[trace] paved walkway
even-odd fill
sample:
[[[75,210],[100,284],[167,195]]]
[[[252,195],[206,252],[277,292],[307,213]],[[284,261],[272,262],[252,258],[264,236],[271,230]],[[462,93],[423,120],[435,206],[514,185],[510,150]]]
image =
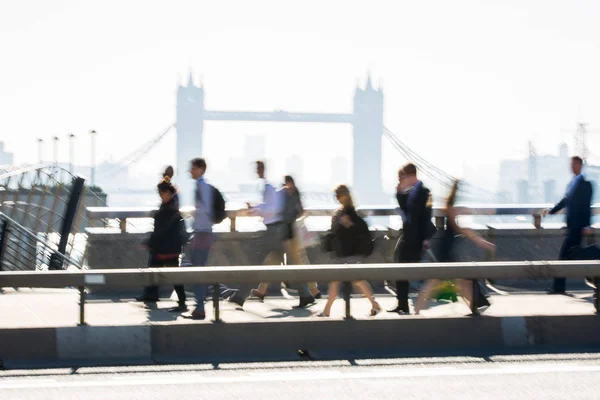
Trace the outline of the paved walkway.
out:
[[[21,289],[17,291],[6,287],[0,297],[0,329],[12,328],[55,327],[75,326],[79,321],[79,295],[76,290],[66,289]],[[100,299],[90,295],[85,307],[86,321],[89,325],[100,326],[187,324],[209,323],[213,317],[211,301],[206,304],[207,317],[206,321],[195,321],[187,319],[176,313],[168,313],[168,309],[176,305],[176,301],[165,299],[150,308],[131,299],[107,298]],[[592,291],[577,292],[572,296],[563,296],[539,294],[528,294],[494,295],[491,299],[492,306],[483,314],[497,317],[514,316],[591,315],[595,312],[592,301]],[[221,319],[227,323],[235,323],[286,320],[303,320],[307,318],[319,318],[315,315],[322,310],[325,304],[325,299],[306,309],[294,309],[298,301],[282,297],[267,297],[264,303],[256,301],[247,301],[243,311],[236,305],[225,301],[221,301]],[[421,316],[401,316],[383,311],[375,319],[425,318],[432,317],[462,317],[471,314],[465,303],[460,301],[456,303],[432,302],[430,308],[423,311]],[[351,312],[355,319],[369,319],[370,304],[366,299],[358,296],[351,300]],[[344,312],[344,301],[339,298],[333,306],[331,319],[342,319]],[[395,306],[395,300],[391,295],[376,297],[384,310]],[[193,300],[187,304],[193,308]]]

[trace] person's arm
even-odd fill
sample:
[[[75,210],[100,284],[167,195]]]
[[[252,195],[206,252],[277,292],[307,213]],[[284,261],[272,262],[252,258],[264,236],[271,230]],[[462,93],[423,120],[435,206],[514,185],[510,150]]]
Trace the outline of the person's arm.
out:
[[[586,222],[583,231],[583,235],[589,235],[593,233],[592,222],[592,215],[591,210],[593,194],[593,190],[592,183],[588,181],[586,181],[585,189],[586,187],[585,196],[585,200],[583,205],[584,207],[584,213],[583,217]]]
[[[554,207],[548,210],[544,210],[543,213],[543,215],[549,214],[552,215],[558,212],[563,209],[566,205],[567,204],[567,200],[566,197],[563,197]]]
[[[456,234],[460,234],[471,240],[474,244],[483,249],[494,253],[496,247],[493,243],[489,242],[484,239],[473,230],[469,228],[464,227],[460,227],[456,222],[457,215],[457,211],[453,207],[449,207],[447,211],[447,223],[449,224]]]
[[[429,247],[429,225],[433,223],[431,222],[432,208],[432,197],[431,193],[428,189],[424,189],[422,196],[422,202],[421,209],[422,211],[419,216],[418,226],[422,227],[423,231],[423,249],[428,251]]]
[[[265,188],[264,202],[263,202],[251,208],[255,213],[264,218],[272,218],[283,210],[284,202],[284,195],[283,191],[276,191],[272,185],[267,185]]]

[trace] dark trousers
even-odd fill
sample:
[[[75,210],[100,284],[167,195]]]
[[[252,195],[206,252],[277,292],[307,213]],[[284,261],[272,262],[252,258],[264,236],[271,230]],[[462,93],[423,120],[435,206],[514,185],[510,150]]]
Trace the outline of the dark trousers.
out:
[[[568,260],[568,254],[570,249],[575,246],[580,246],[582,241],[582,228],[578,228],[576,229],[568,229],[567,234],[562,244],[559,255],[559,260]],[[565,292],[566,288],[566,278],[555,278],[553,290],[557,293],[561,293]]]
[[[172,258],[164,260],[158,260],[153,256],[151,254],[148,265],[149,268],[170,267],[179,267],[179,258],[177,257]],[[159,286],[155,285],[144,287],[144,297],[158,300],[159,296]],[[179,305],[185,305],[186,299],[185,289],[183,285],[174,285],[174,288],[178,296],[178,301]]]
[[[422,251],[421,244],[412,246],[401,237],[397,243],[394,252],[394,262],[399,263],[415,263],[420,262]],[[409,281],[396,281],[396,291],[398,303],[398,307],[404,312],[409,313],[409,304],[408,300],[409,288]]]

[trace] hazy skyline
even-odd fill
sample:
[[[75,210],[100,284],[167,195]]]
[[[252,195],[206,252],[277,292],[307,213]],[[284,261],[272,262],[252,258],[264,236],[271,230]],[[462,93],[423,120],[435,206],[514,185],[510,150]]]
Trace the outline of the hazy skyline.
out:
[[[38,1],[4,2],[0,4],[0,44],[4,54],[0,78],[0,138],[19,163],[37,160],[36,137],[46,139],[45,159],[52,159],[51,136],[61,137],[60,160],[68,160],[67,133],[78,134],[77,164],[89,163],[88,129],[98,130],[98,161],[125,156],[175,120],[176,84],[186,82],[190,67],[197,83],[204,82],[207,109],[267,111],[281,108],[290,111],[351,112],[354,91],[359,81],[362,87],[370,70],[375,85],[384,88],[384,124],[423,157],[453,174],[461,175],[465,167],[496,176],[500,159],[524,157],[528,140],[533,139],[539,153],[556,153],[561,139],[573,146],[572,135],[577,120],[582,119],[593,129],[600,129],[600,51],[600,4],[593,1],[526,1],[396,2],[307,1],[298,6],[281,2],[127,1],[83,2],[60,0],[50,2]],[[304,161],[305,179],[328,183],[330,178],[319,163],[309,162],[342,155],[351,159],[351,125],[206,122],[204,153],[215,170],[224,170],[229,157],[243,154],[241,135],[265,135],[267,157],[276,160],[272,173],[283,173],[289,145]],[[173,132],[160,147],[131,168],[133,173],[157,170],[176,159]],[[389,145],[383,151],[384,182],[393,183],[396,167],[403,161]],[[589,135],[588,142],[593,159],[600,135]],[[450,150],[458,145],[460,152]]]

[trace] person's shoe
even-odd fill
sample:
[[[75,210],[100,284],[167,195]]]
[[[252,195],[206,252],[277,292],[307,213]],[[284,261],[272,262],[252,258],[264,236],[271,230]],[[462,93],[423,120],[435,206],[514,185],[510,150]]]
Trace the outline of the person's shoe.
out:
[[[183,304],[184,305],[179,305],[175,307],[170,308],[168,311],[171,312],[184,312],[188,310],[188,309],[187,305]]]
[[[264,300],[265,294],[260,293],[257,289],[252,289],[250,293],[250,297],[253,297],[259,299],[259,301],[263,302]]]
[[[317,292],[317,293],[313,295],[315,299],[321,299],[322,297],[322,296],[321,292]]]
[[[370,316],[376,316],[380,311],[381,313],[381,306],[377,303],[376,302],[374,308],[373,306],[370,312]]]
[[[392,312],[397,313],[403,315],[407,315],[411,312],[410,311],[402,308],[403,307],[398,306],[392,309],[388,309],[387,312]]]
[[[158,297],[143,295],[135,297],[135,301],[140,302],[156,302],[160,299]]]
[[[315,298],[312,296],[308,297],[301,297],[298,305],[297,308],[302,308],[306,307],[311,304],[315,303]]]
[[[243,307],[244,303],[244,301],[241,301],[239,300],[235,297],[230,297],[228,300],[229,303],[232,303],[238,305],[239,307]]]
[[[201,311],[197,310],[199,309],[194,309],[191,314],[191,318],[195,320],[204,320],[206,317],[205,312]]]

